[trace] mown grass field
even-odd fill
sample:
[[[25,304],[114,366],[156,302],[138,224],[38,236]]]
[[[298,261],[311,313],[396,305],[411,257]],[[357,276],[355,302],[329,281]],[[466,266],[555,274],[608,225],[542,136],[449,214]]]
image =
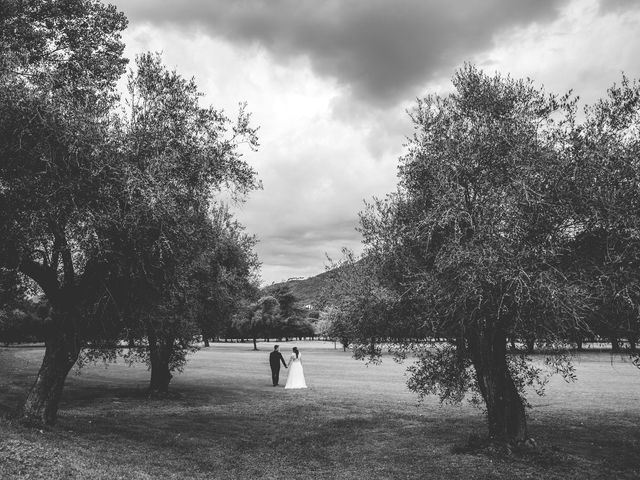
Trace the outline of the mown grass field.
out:
[[[172,393],[166,399],[151,399],[144,395],[149,373],[143,365],[128,367],[123,363],[91,366],[68,377],[56,427],[44,430],[28,429],[11,420],[9,413],[18,406],[31,384],[41,361],[42,348],[0,348],[0,479],[250,479],[255,478],[346,479],[361,478],[384,479],[424,478],[429,479],[639,479],[640,469],[640,372],[623,358],[603,353],[589,353],[575,359],[579,382],[567,385],[560,377],[552,380],[544,397],[531,397],[530,432],[539,445],[538,451],[511,454],[486,448],[468,448],[470,438],[486,435],[483,414],[470,406],[442,407],[432,398],[419,405],[417,397],[405,388],[404,368],[387,357],[380,366],[367,366],[326,342],[299,342],[309,389],[294,391],[271,387],[268,356],[273,344],[261,343],[256,353],[250,344],[215,344],[193,355],[184,372],[172,380]],[[294,343],[280,343],[287,358]]]

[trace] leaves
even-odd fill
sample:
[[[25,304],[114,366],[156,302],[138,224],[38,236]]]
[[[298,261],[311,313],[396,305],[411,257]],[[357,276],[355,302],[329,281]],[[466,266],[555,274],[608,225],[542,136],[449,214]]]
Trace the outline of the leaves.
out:
[[[477,391],[470,361],[460,355],[453,346],[445,344],[425,347],[418,352],[417,361],[406,370],[411,374],[406,384],[410,390],[418,394],[421,398],[427,395],[438,395],[441,403],[446,404],[460,404],[470,390]]]
[[[490,77],[467,64],[452,79],[457,91],[445,97],[430,96],[418,101],[411,114],[416,132],[407,147],[407,154],[400,159],[398,191],[372,205],[360,216],[369,254],[379,262],[383,283],[426,308],[421,315],[432,327],[431,335],[455,335],[457,330],[486,321],[497,322],[515,336],[531,332],[543,336],[542,324],[551,316],[558,322],[571,321],[570,311],[559,301],[572,295],[557,267],[559,254],[563,246],[561,237],[565,206],[555,201],[557,184],[566,168],[559,126],[571,121],[574,103],[567,98],[547,96],[528,81],[517,81],[497,75]]]
[[[82,322],[71,322],[64,313],[55,318],[95,347],[113,348],[122,339],[139,342],[149,327],[175,348],[175,368],[180,367],[194,337],[205,304],[228,316],[254,276],[257,260],[252,250],[255,240],[225,213],[218,214],[214,194],[229,187],[238,199],[259,185],[254,170],[242,159],[242,148],[257,148],[257,135],[243,104],[234,120],[212,107],[201,105],[202,97],[195,82],[164,66],[159,55],[148,53],[140,55],[129,75],[129,97],[121,103],[114,86],[125,70],[121,32],[128,22],[121,12],[96,0],[10,1],[1,4],[0,43],[3,53],[0,69],[0,200],[3,206],[0,215],[0,264],[19,270],[34,281],[59,311],[77,310]],[[206,303],[217,294],[219,301]]]

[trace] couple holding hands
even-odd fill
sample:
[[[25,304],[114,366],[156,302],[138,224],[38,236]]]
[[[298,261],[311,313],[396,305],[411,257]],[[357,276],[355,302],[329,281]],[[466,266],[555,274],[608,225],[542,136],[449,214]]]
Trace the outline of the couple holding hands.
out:
[[[301,356],[297,347],[293,347],[288,366],[279,350],[279,345],[275,345],[273,350],[270,354],[269,359],[272,375],[273,387],[277,386],[279,383],[280,361],[284,367],[290,369],[285,386],[285,389],[294,389],[307,388],[304,376],[301,360]]]

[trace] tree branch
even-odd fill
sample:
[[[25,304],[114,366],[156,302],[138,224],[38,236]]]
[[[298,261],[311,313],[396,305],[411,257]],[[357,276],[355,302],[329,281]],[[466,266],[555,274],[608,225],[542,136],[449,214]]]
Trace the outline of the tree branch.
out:
[[[69,247],[63,230],[55,223],[51,221],[49,224],[55,239],[55,242],[58,246],[57,252],[60,252],[62,258],[63,268],[63,285],[71,285],[75,279],[75,274],[71,252]]]
[[[56,272],[42,264],[36,262],[29,258],[25,258],[20,261],[19,267],[19,271],[34,280],[44,291],[48,298],[53,299],[58,293],[60,289],[57,278]]]

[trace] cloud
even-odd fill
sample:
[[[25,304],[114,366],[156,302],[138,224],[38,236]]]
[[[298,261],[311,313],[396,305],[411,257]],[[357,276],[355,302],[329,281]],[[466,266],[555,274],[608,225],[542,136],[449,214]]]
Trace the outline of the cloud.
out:
[[[546,90],[558,94],[563,94],[571,90],[579,96],[582,104],[591,104],[606,95],[606,89],[615,82],[620,83],[623,71],[631,78],[640,78],[640,66],[637,61],[640,50],[640,8],[627,9],[624,15],[602,13],[603,2],[585,0],[572,2],[558,19],[544,26],[535,25],[497,35],[495,48],[476,57],[476,62],[488,71],[498,70],[516,77],[530,77],[538,84],[543,84]],[[609,7],[614,3],[622,7],[625,1],[606,2]]]
[[[618,13],[635,9],[640,9],[640,3],[636,0],[599,0],[599,7],[600,11],[605,13],[609,12]]]
[[[290,132],[288,144],[266,146],[262,162],[255,162],[264,184],[264,190],[252,194],[245,205],[237,209],[238,218],[243,224],[251,226],[260,239],[257,251],[265,266],[264,275],[267,280],[273,279],[278,269],[290,272],[278,278],[314,275],[323,271],[327,254],[337,258],[343,245],[356,250],[360,249],[361,236],[355,229],[358,224],[358,212],[363,208],[363,199],[375,194],[381,195],[393,189],[395,182],[395,156],[377,160],[370,155],[360,130],[343,124],[317,122],[305,124],[298,134]]]
[[[263,265],[263,280],[268,283],[296,276],[310,276],[323,272],[327,254],[337,258],[343,245],[358,250],[361,236],[355,230],[363,199],[375,194],[381,195],[393,189],[395,182],[395,160],[402,145],[403,131],[397,127],[385,129],[381,124],[385,120],[394,123],[397,117],[379,112],[373,118],[364,104],[355,112],[335,115],[339,104],[344,109],[344,93],[334,80],[315,76],[307,59],[300,58],[285,64],[275,64],[263,48],[239,47],[222,40],[199,34],[186,34],[176,29],[161,30],[149,24],[132,24],[125,36],[128,57],[145,50],[163,50],[163,61],[186,77],[194,76],[198,85],[206,93],[201,102],[224,108],[232,117],[239,101],[247,101],[254,125],[259,126],[260,147],[258,152],[246,152],[245,158],[257,171],[264,186],[264,190],[252,192],[244,204],[231,206],[238,218],[260,241],[256,248]]]
[[[163,51],[165,62],[187,77],[193,76],[206,95],[202,101],[224,109],[233,117],[238,101],[246,101],[260,132],[260,150],[245,157],[258,172],[265,189],[251,194],[245,204],[234,208],[240,221],[261,240],[256,249],[263,264],[263,279],[267,283],[293,277],[314,275],[323,271],[327,254],[337,259],[343,246],[359,251],[361,238],[355,230],[363,200],[382,195],[395,189],[397,157],[402,153],[404,137],[413,131],[404,109],[413,107],[414,99],[427,93],[446,94],[451,88],[449,78],[464,60],[474,62],[491,74],[496,70],[517,77],[529,77],[552,92],[562,93],[572,88],[588,102],[601,97],[623,69],[631,78],[639,78],[640,12],[637,0],[472,0],[447,3],[433,0],[245,0],[234,2],[219,0],[177,2],[154,0],[116,0],[132,22],[125,36],[128,55],[146,50]]]
[[[438,0],[408,0],[398,1],[376,0],[250,0],[239,2],[229,2],[225,0],[196,0],[188,2],[162,2],[143,0],[135,2],[118,0],[119,5],[134,22],[146,22],[162,26],[170,25],[188,31],[198,29],[211,36],[244,45],[258,44],[270,52],[277,61],[286,62],[299,57],[306,57],[317,74],[334,78],[351,92],[356,99],[387,107],[412,92],[410,99],[420,94],[419,87],[429,80],[447,74],[471,54],[490,47],[495,33],[519,25],[550,21],[555,17],[564,0],[471,0],[464,2],[442,2]]]

